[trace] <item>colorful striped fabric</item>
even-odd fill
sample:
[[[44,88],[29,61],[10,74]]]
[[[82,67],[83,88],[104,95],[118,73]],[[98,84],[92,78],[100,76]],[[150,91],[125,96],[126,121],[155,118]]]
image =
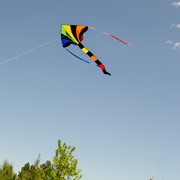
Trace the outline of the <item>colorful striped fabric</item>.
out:
[[[88,29],[88,26],[74,25],[68,25],[62,24],[61,27],[61,38],[63,47],[65,48],[72,44],[76,45],[86,54],[100,67],[104,74],[111,75],[110,73],[106,71],[105,67],[92,52],[89,51],[86,47],[82,45],[83,35]],[[76,57],[78,58],[82,60],[82,58]]]

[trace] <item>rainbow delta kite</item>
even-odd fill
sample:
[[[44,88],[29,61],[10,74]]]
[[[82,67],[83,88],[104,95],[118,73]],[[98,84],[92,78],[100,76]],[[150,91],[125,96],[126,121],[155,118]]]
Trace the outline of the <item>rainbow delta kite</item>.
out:
[[[61,38],[63,47],[71,54],[77,58],[87,63],[91,63],[90,62],[83,59],[79,57],[66,48],[67,47],[72,44],[76,45],[86,54],[95,62],[98,67],[100,67],[104,74],[111,75],[110,73],[106,71],[104,64],[101,63],[96,56],[85,47],[84,46],[81,42],[82,42],[84,38],[83,35],[88,29],[89,28],[93,30],[95,30],[103,34],[111,37],[126,45],[130,45],[129,44],[123,41],[117,37],[111,34],[101,31],[90,26],[76,25],[70,25],[62,24],[61,27]]]

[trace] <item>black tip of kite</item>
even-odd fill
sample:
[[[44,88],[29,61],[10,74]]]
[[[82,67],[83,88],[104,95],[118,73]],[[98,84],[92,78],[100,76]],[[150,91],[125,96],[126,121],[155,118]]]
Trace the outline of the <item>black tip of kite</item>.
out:
[[[104,69],[103,72],[103,73],[108,75],[111,76],[111,74]]]

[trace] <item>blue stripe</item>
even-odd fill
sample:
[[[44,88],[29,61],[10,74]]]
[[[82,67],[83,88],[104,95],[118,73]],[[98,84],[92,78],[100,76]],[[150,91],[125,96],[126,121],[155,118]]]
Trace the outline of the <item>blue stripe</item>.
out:
[[[97,65],[88,61],[83,59],[80,57],[76,55],[66,48],[65,48],[70,54],[82,61],[86,63],[96,65],[98,67]]]

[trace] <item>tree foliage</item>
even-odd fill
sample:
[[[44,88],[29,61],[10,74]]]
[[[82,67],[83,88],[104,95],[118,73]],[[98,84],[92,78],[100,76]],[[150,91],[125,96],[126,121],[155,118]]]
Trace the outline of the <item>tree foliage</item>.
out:
[[[16,175],[13,171],[13,167],[7,160],[3,162],[2,166],[0,166],[0,180],[16,180]]]
[[[40,167],[40,155],[33,165],[30,165],[29,162],[27,163],[22,167],[20,172],[19,172],[17,180],[42,180],[42,169]]]
[[[65,179],[72,180],[78,180],[82,177],[81,172],[77,167],[78,161],[72,154],[75,150],[75,147],[69,146],[66,145],[66,143],[62,143],[59,139],[58,144],[58,148],[56,150],[56,154],[53,159],[54,166],[57,178],[60,180],[67,180]]]
[[[19,173],[17,174],[13,172],[13,166],[6,161],[5,160],[1,167],[0,165],[0,180],[79,180],[82,178],[81,171],[77,166],[78,164],[78,160],[74,157],[73,152],[75,151],[75,147],[69,146],[65,143],[62,143],[59,139],[58,142],[58,146],[56,150],[55,156],[54,156],[52,161],[49,161],[49,160],[42,164],[40,164],[40,154],[34,164],[31,165],[29,162],[24,165],[21,169]]]

